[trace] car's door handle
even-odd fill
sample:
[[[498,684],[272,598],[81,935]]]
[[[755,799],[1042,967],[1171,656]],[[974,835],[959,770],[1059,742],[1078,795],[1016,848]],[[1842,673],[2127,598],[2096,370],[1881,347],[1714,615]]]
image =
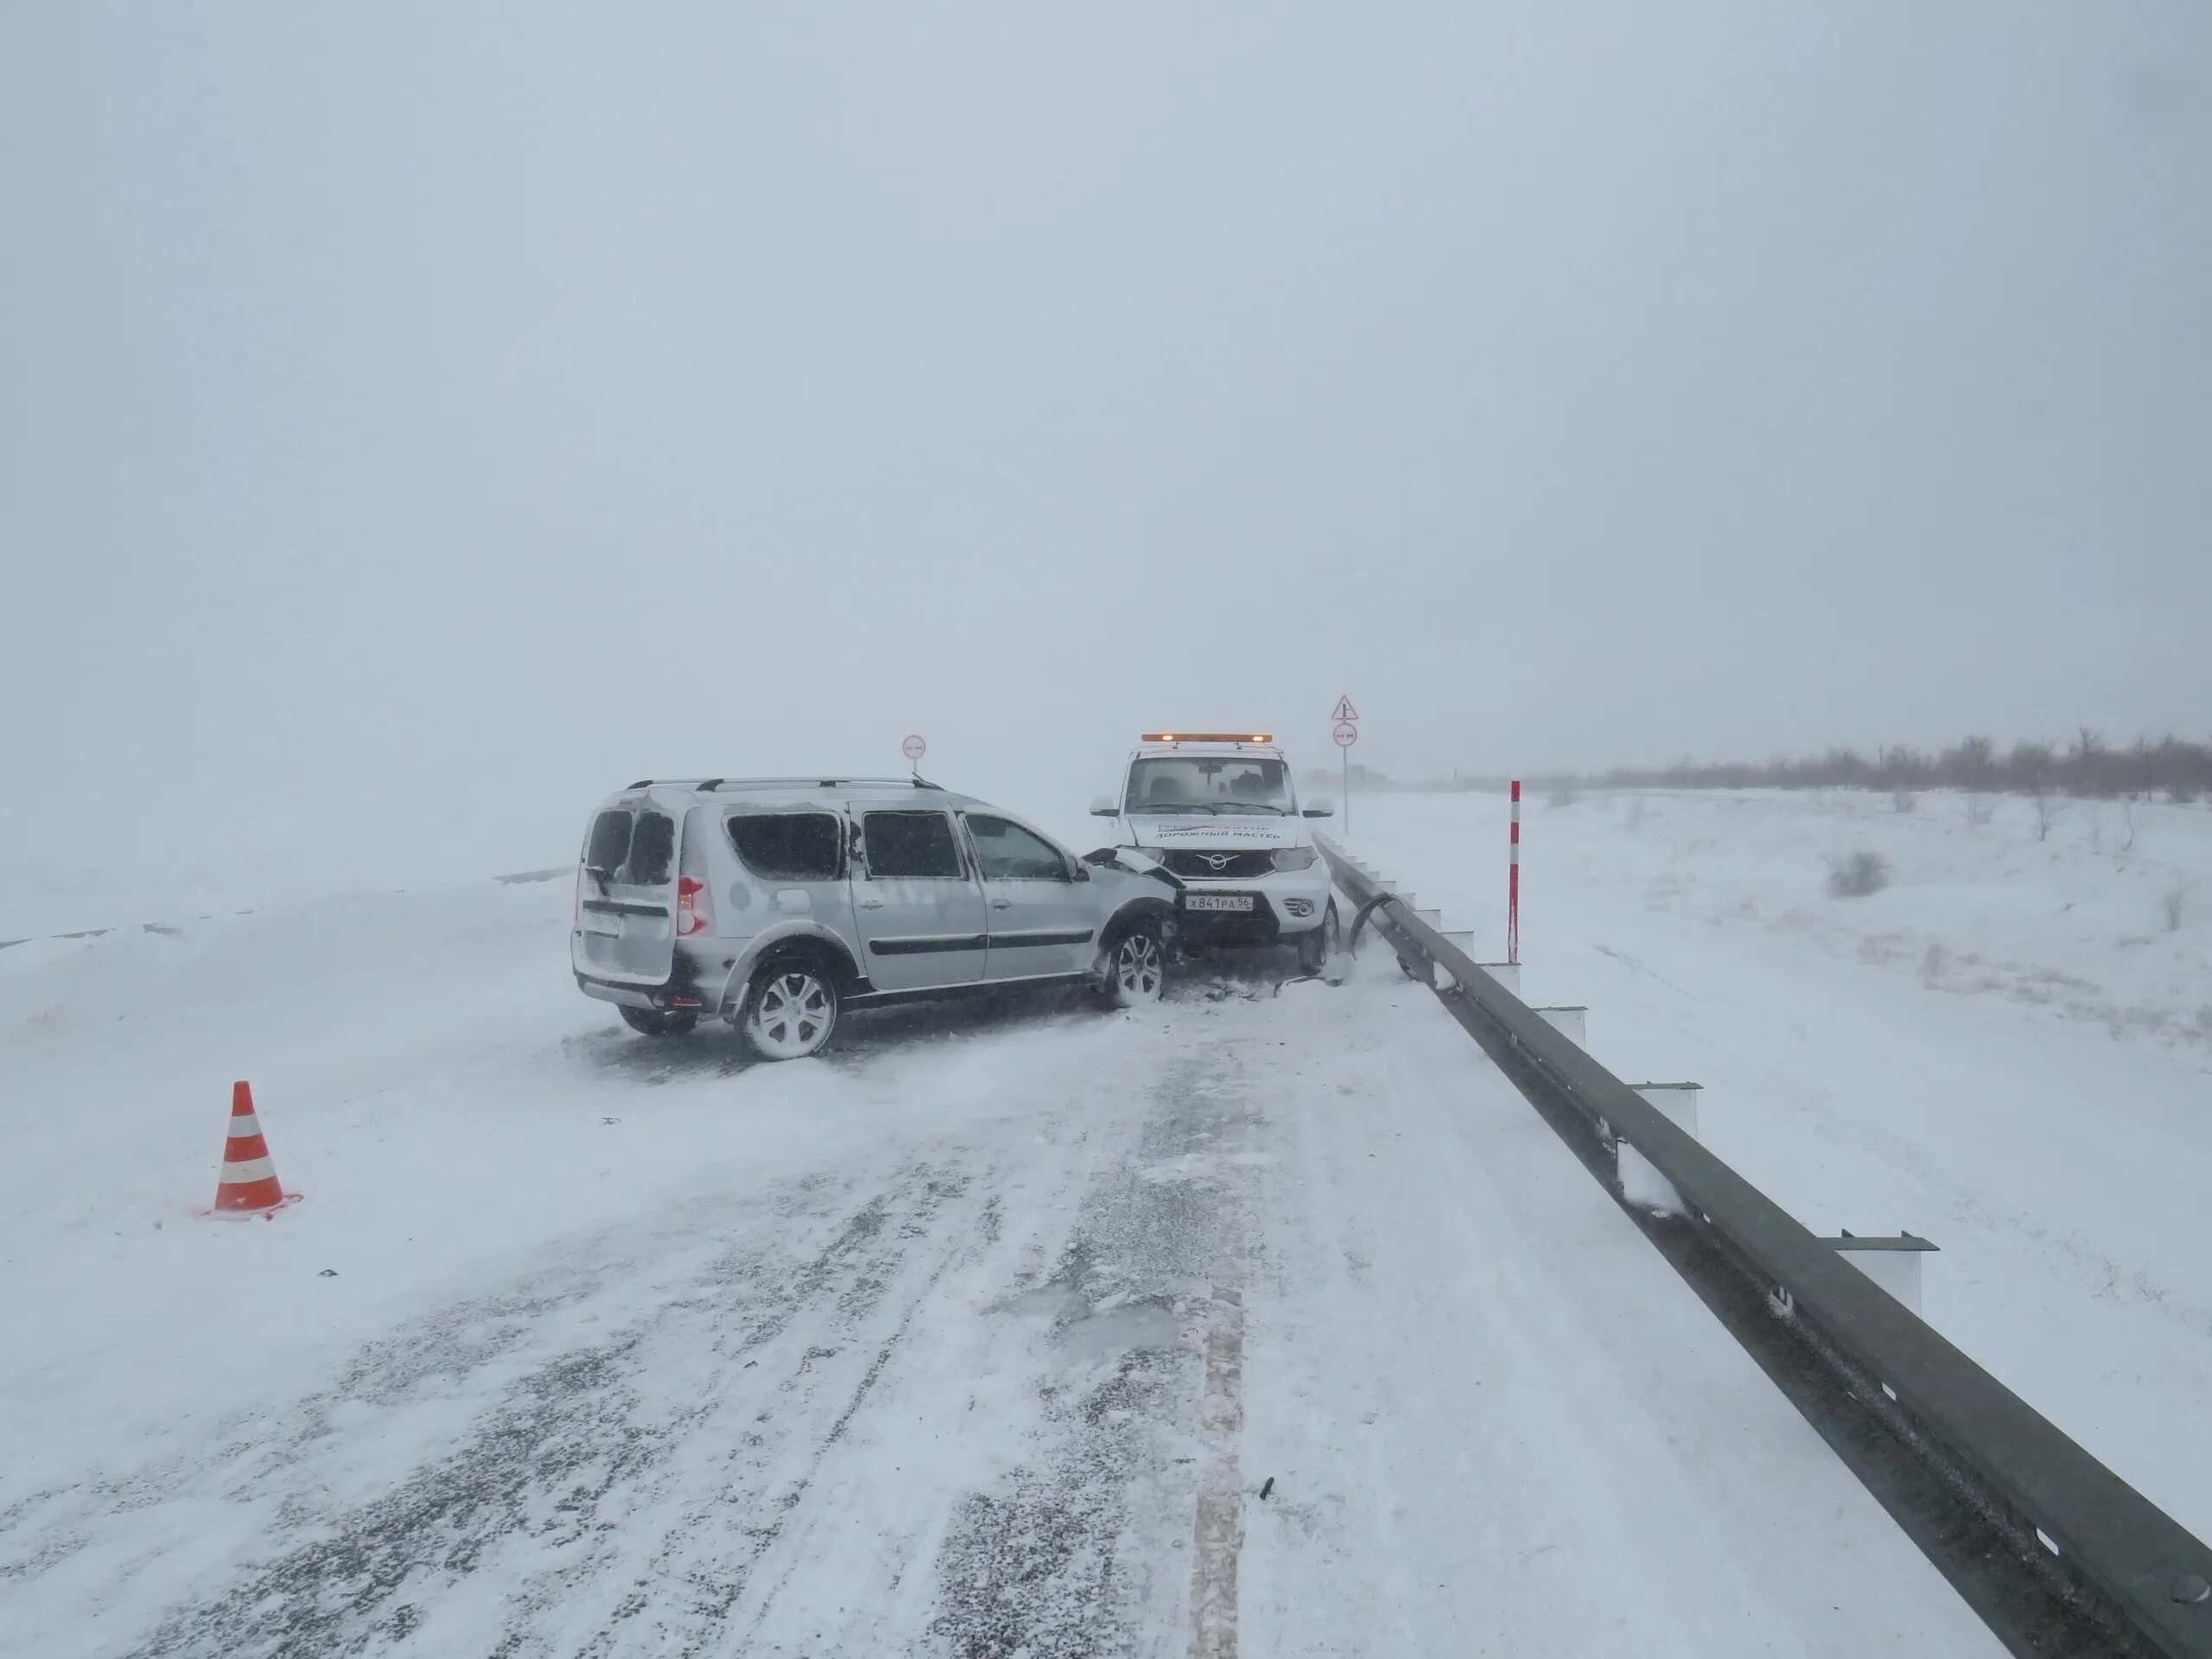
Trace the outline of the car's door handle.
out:
[[[994,899],[990,901],[992,908],[1003,910],[1013,908],[1013,901],[1009,899],[1001,897]]]
[[[886,900],[879,897],[868,897],[858,901],[858,908],[874,910],[884,908]]]

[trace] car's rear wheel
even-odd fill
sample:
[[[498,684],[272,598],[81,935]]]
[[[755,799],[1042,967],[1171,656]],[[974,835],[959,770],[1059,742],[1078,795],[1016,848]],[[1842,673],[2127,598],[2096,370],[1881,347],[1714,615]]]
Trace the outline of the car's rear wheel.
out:
[[[1324,969],[1328,960],[1338,950],[1340,925],[1336,907],[1332,900],[1326,906],[1322,925],[1297,938],[1300,967],[1304,973],[1319,975]]]
[[[1147,918],[1134,921],[1118,938],[1108,953],[1105,994],[1116,1007],[1130,1008],[1159,1002],[1164,988],[1165,953],[1159,924]]]
[[[696,1027],[699,1015],[694,1011],[661,1010],[620,1005],[618,1010],[624,1021],[638,1033],[652,1036],[671,1036],[686,1034]]]
[[[802,1058],[818,1053],[831,1038],[841,1011],[842,996],[836,979],[816,961],[787,957],[764,964],[755,974],[738,1024],[748,1045],[764,1060],[778,1061]]]

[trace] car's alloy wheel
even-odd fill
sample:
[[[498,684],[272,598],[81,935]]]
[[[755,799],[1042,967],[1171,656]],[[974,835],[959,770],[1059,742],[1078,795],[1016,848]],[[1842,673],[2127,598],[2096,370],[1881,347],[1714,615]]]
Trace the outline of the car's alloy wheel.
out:
[[[829,1039],[838,1016],[839,999],[834,984],[812,966],[803,962],[772,964],[757,982],[749,1002],[743,1031],[752,1047],[766,1060],[786,1060],[804,1058],[818,1052]]]
[[[1158,936],[1149,927],[1137,927],[1124,935],[1114,948],[1109,963],[1109,992],[1116,1007],[1129,1007],[1157,1001],[1161,995],[1164,982],[1164,956]]]

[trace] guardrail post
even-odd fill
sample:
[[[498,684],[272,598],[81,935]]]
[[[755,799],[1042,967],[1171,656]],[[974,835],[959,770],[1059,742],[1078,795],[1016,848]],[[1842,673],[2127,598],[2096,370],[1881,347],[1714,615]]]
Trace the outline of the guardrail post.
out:
[[[1895,1237],[1853,1236],[1847,1229],[1837,1237],[1820,1240],[1837,1251],[1841,1257],[1916,1314],[1921,1312],[1922,1274],[1921,1255],[1939,1249],[1932,1242],[1902,1231]]]
[[[1478,962],[1474,964],[1488,974],[1516,998],[1521,995],[1521,964],[1517,963],[1487,963]]]
[[[1565,1006],[1536,1007],[1532,1010],[1580,1047],[1586,1049],[1586,1005]]]
[[[1616,1137],[1616,1173],[1624,1200],[1640,1208],[1670,1214],[1684,1213],[1686,1207],[1677,1190],[1634,1146]],[[1695,1138],[1698,1135],[1698,1102],[1702,1085],[1694,1083],[1668,1084],[1649,1083],[1630,1086],[1678,1128]]]

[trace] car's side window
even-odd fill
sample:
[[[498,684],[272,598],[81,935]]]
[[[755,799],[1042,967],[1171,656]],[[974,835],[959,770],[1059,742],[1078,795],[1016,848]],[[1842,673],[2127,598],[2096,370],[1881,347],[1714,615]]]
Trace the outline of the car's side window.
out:
[[[1065,861],[1058,850],[1040,836],[1007,819],[972,813],[966,817],[982,874],[990,880],[1046,880],[1066,881],[1072,879]]]
[[[950,816],[938,811],[885,810],[864,813],[862,829],[868,873],[874,878],[963,878],[964,873]]]
[[[741,861],[752,874],[765,880],[798,881],[835,880],[841,874],[842,823],[838,817],[824,811],[744,813],[731,817],[728,822],[728,833]]]

